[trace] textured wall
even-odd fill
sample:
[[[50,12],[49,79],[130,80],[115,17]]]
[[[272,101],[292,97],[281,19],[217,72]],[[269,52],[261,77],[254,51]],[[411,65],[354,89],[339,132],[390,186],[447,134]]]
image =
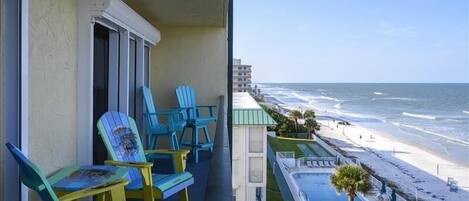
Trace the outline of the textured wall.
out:
[[[76,160],[76,101],[77,41],[77,1],[73,0],[29,0],[29,8],[29,93],[29,156],[47,175],[65,166],[75,164]]]
[[[218,27],[165,26],[157,27],[161,32],[161,41],[157,46],[151,49],[151,65],[150,72],[151,87],[155,101],[158,107],[172,107],[177,106],[174,89],[178,86],[184,84],[193,86],[196,90],[197,96],[197,101],[199,105],[214,105],[218,104],[218,96],[227,94],[227,50],[226,29]],[[212,125],[210,134],[214,136],[214,125]]]

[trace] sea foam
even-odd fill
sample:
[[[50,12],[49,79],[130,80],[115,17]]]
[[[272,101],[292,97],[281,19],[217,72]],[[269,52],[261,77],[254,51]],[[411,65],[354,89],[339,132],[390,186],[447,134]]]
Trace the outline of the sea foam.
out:
[[[434,116],[429,115],[417,114],[413,113],[403,112],[402,115],[411,117],[423,119],[436,120],[436,117]]]
[[[384,93],[380,92],[374,92],[375,95],[384,95]]]
[[[469,146],[469,142],[467,141],[455,138],[446,136],[442,134],[436,132],[430,131],[420,127],[411,125],[394,122],[390,122],[394,125],[409,128],[425,133],[440,137],[445,139],[449,141],[455,142],[464,146]]]

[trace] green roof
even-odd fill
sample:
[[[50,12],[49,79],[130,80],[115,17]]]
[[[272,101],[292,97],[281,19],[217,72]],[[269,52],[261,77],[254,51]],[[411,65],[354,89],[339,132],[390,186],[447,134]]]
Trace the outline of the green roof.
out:
[[[233,115],[232,121],[233,125],[259,125],[272,126],[277,124],[270,116],[267,112],[266,113],[255,100],[255,99],[251,97],[249,93],[242,92],[240,93],[235,92],[233,95]]]
[[[233,109],[233,125],[262,125],[271,126],[276,125],[276,122],[271,118],[269,114],[262,109]]]

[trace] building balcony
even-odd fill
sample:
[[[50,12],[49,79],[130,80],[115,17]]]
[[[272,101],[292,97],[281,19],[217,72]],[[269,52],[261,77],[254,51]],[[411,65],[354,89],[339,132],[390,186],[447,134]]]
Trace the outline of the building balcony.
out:
[[[65,167],[102,164],[108,157],[105,146],[98,135],[96,127],[98,118],[107,111],[118,111],[135,119],[145,149],[148,140],[143,128],[143,114],[145,110],[141,88],[145,86],[151,89],[157,109],[180,107],[175,96],[175,88],[181,85],[191,85],[196,91],[198,105],[216,105],[217,122],[209,126],[210,138],[214,141],[213,152],[202,151],[197,164],[189,155],[186,168],[194,177],[194,183],[189,188],[189,201],[232,200],[230,141],[228,101],[231,95],[227,86],[232,81],[230,63],[232,59],[227,53],[231,48],[226,35],[229,30],[229,0],[196,0],[188,2],[181,0],[166,1],[162,0],[88,0],[66,1],[58,0],[30,1],[28,8],[18,0],[16,4],[0,4],[0,10],[19,11],[5,14],[0,19],[0,41],[12,41],[11,45],[22,45],[6,50],[2,48],[1,52],[22,53],[10,61],[20,61],[15,65],[4,65],[4,60],[9,59],[0,53],[0,83],[9,83],[0,87],[0,125],[12,125],[7,127],[0,126],[0,143],[3,150],[5,142],[10,142],[18,146],[47,176]],[[8,151],[1,150],[0,155],[0,178],[0,200],[37,200],[37,194],[19,184],[18,166]],[[157,148],[170,148],[169,141],[161,138]],[[9,25],[16,23],[16,27],[5,29],[4,23],[11,18]],[[9,30],[22,32],[2,34]],[[165,200],[177,200],[176,195]]]

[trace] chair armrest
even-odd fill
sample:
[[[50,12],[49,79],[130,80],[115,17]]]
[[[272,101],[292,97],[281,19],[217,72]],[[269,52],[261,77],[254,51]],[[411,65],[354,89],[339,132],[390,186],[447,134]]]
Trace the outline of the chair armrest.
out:
[[[146,155],[149,154],[160,154],[177,155],[186,155],[191,152],[189,151],[191,150],[183,149],[178,150],[166,149],[159,149],[155,150],[144,150],[144,152]]]
[[[122,166],[126,167],[143,168],[151,168],[153,165],[153,163],[147,162],[124,162],[111,160],[107,160],[103,162],[105,165]]]
[[[218,106],[215,105],[204,105],[200,106],[196,106],[199,108],[213,108]]]
[[[124,190],[123,187],[129,183],[129,181],[125,179],[121,179],[114,182],[93,186],[88,188],[73,192],[60,197],[59,198],[60,201],[71,201],[76,200],[90,196],[100,194],[111,190],[115,188],[122,188],[122,192]]]
[[[103,162],[105,163],[103,164],[108,165],[120,166],[138,168],[139,171],[142,177],[142,184],[143,190],[145,194],[151,195],[153,186],[152,175],[151,168],[153,165],[153,163],[145,162],[124,162],[109,160],[107,160]]]
[[[159,149],[157,150],[145,150],[145,155],[149,155],[153,154],[160,155],[168,155],[173,158],[173,162],[174,170],[176,173],[180,173],[185,171],[186,167],[187,154],[191,151],[183,149],[179,150]]]
[[[145,113],[143,114],[145,119],[146,124],[150,124],[150,116],[157,116],[157,115],[161,116],[165,116],[167,120],[170,131],[175,129],[174,127],[177,122],[183,121],[184,117],[183,116],[185,109],[180,108],[176,108],[174,109],[160,109],[153,113]]]
[[[214,108],[217,106],[213,105],[209,105],[207,106],[197,106],[197,110],[199,110],[201,108],[207,108],[209,112],[210,117],[214,117],[213,107]],[[199,113],[198,111],[197,113]]]

